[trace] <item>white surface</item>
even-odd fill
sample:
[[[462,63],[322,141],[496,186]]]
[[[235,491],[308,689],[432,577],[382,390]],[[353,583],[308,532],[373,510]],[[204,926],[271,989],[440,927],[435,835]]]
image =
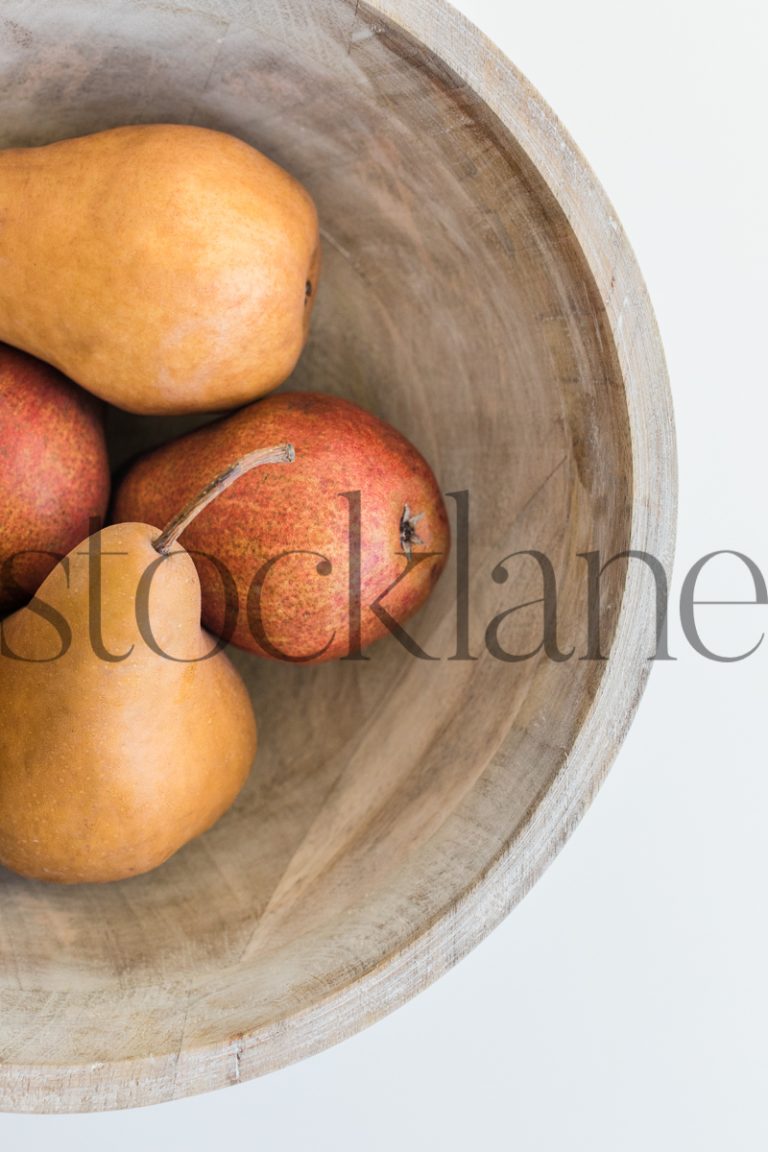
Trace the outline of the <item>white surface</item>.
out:
[[[763,459],[767,418],[764,309],[768,298],[765,114],[768,104],[768,8],[761,3],[557,0],[510,6],[497,0],[463,0],[458,6],[503,48],[556,110],[602,181],[635,248],[655,305],[668,358],[677,415],[681,474],[680,529],[670,637],[677,662],[657,666],[628,739],[595,805],[550,870],[503,926],[445,978],[391,1017],[331,1051],[264,1079],[218,1093],[135,1112],[73,1117],[0,1116],[0,1145],[9,1149],[102,1150],[208,1149],[235,1138],[247,1147],[325,1152],[514,1147],[522,1152],[750,1152],[768,1147],[768,1115],[765,1110],[768,944],[764,888],[768,865],[765,691],[768,643],[739,665],[714,664],[693,653],[682,636],[674,604],[684,571],[703,553],[731,547],[749,554],[768,575]],[[700,608],[701,636],[723,651],[747,650],[768,626],[768,607]],[[720,560],[701,584],[703,598],[749,599],[752,585],[736,561]]]

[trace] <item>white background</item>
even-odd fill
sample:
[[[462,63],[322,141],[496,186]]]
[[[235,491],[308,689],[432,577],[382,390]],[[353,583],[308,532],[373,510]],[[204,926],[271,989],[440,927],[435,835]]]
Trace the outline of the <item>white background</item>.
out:
[[[680,529],[671,632],[674,663],[656,667],[633,728],[598,799],[560,856],[520,907],[482,946],[428,991],[377,1026],[312,1060],[234,1089],[134,1112],[69,1117],[0,1116],[0,1144],[6,1149],[102,1150],[208,1149],[236,1139],[247,1147],[325,1152],[479,1148],[545,1152],[751,1152],[768,1147],[766,1030],[768,1023],[766,688],[768,643],[741,664],[716,664],[692,653],[681,634],[674,601],[684,572],[705,552],[733,547],[751,555],[768,575],[765,450],[767,425],[768,175],[766,152],[768,6],[759,1],[545,0],[514,5],[497,0],[464,0],[458,6],[496,41],[548,100],[588,158],[622,219],[647,281],[665,344],[676,409],[681,469]],[[702,636],[732,653],[749,648],[768,625],[766,607],[700,608]],[[754,594],[737,560],[713,565],[704,596],[736,599]]]

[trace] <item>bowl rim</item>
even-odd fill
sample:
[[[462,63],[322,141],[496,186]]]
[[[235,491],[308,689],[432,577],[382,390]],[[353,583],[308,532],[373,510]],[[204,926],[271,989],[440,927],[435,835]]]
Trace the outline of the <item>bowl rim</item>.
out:
[[[652,666],[639,642],[654,608],[651,589],[634,565],[628,567],[611,655],[572,748],[551,787],[491,863],[447,908],[406,942],[352,982],[285,1019],[236,1037],[162,1055],[70,1067],[5,1065],[0,1072],[1,1106],[25,1112],[84,1111],[138,1106],[175,1099],[249,1079],[318,1052],[350,1036],[401,1005],[436,980],[479,943],[507,916],[556,856],[587,809],[605,777],[631,723]],[[495,44],[445,0],[363,0],[366,13],[393,25],[443,61],[484,103],[514,137],[560,205],[585,258],[606,311],[622,375],[631,445],[633,492],[629,548],[652,553],[670,572],[674,554],[677,506],[677,466],[672,400],[658,326],[637,261],[609,200],[584,156],[543,98]]]

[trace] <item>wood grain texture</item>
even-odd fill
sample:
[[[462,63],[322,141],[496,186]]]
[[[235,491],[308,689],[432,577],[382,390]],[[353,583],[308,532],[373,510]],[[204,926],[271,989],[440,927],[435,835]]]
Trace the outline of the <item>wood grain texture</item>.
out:
[[[337,392],[372,408],[410,437],[431,462],[445,491],[470,490],[471,661],[449,660],[455,649],[455,579],[450,566],[412,632],[437,661],[415,661],[392,640],[372,648],[368,664],[277,665],[238,655],[260,723],[261,748],[249,785],[231,813],[156,873],[117,885],[61,890],[3,875],[0,920],[0,1104],[8,1110],[90,1110],[147,1104],[238,1082],[314,1052],[349,1035],[416,994],[481,940],[528,890],[579,820],[614,757],[643,689],[653,645],[653,585],[640,565],[614,565],[605,576],[602,625],[608,661],[502,663],[483,647],[484,628],[495,614],[542,594],[534,561],[510,560],[506,584],[491,579],[496,563],[521,548],[546,551],[558,574],[561,645],[585,652],[585,550],[646,549],[671,565],[675,515],[674,433],[664,363],[650,304],[629,245],[599,184],[553,114],[504,56],[441,0],[383,0],[357,5],[339,0],[141,0],[6,0],[0,25],[2,145],[42,142],[127,122],[193,122],[235,132],[293,171],[316,197],[324,236],[324,271],[311,341],[290,385]],[[111,431],[115,461],[179,428],[178,423],[115,416]],[[531,608],[499,633],[520,652],[540,642],[541,612]]]

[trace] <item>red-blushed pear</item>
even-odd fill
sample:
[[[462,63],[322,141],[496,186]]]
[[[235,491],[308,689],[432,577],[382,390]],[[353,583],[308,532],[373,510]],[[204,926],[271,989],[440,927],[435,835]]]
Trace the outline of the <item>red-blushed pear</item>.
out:
[[[51,366],[11,347],[0,344],[0,615],[9,612],[29,599],[59,559],[88,534],[91,518],[103,518],[109,498],[110,480],[100,403]]]
[[[290,660],[315,662],[359,654],[370,643],[403,623],[426,599],[445,564],[450,539],[445,506],[434,474],[416,448],[390,425],[348,400],[316,393],[288,392],[267,398],[163,446],[132,464],[117,492],[115,519],[162,521],[228,459],[255,443],[289,440],[296,448],[294,467],[253,473],[194,520],[184,534],[184,543],[195,557],[201,579],[204,623],[212,631],[257,654]]]
[[[256,726],[246,688],[225,654],[200,624],[200,585],[192,559],[175,539],[190,519],[251,466],[291,461],[290,445],[251,453],[210,483],[162,532],[144,522],[108,526],[74,549],[47,577],[33,601],[3,622],[0,676],[3,722],[0,726],[0,864],[26,876],[58,882],[104,882],[131,877],[155,868],[189,840],[209,828],[233,802],[248,775],[256,749]]]

